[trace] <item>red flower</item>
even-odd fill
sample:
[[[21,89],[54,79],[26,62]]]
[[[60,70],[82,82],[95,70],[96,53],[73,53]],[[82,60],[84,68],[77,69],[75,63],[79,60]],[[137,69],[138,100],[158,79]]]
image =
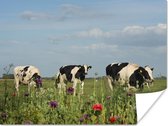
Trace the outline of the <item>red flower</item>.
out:
[[[98,111],[102,111],[102,107],[103,108],[101,104],[94,104],[92,107],[93,110]]]
[[[114,116],[111,116],[109,119],[110,122],[113,123],[118,119]]]
[[[16,93],[14,93],[11,95],[15,97],[16,95]]]

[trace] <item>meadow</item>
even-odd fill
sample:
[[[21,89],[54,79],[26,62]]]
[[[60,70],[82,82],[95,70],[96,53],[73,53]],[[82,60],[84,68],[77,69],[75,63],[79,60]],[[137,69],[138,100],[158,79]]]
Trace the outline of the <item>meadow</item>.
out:
[[[0,82],[0,124],[136,124],[137,120],[136,109],[136,105],[134,91],[130,90],[129,92],[125,91],[123,87],[119,86],[115,86],[113,91],[110,90],[105,77],[101,77],[97,78],[89,78],[85,79],[84,92],[83,96],[79,93],[80,89],[79,84],[77,87],[77,95],[73,97],[73,90],[70,90],[73,84],[68,83],[66,92],[58,95],[58,89],[55,88],[54,83],[54,79],[43,79],[43,89],[37,89],[32,87],[31,92],[27,93],[27,86],[21,84],[19,88],[19,97],[15,91],[14,84],[12,79],[1,79]],[[154,85],[149,89],[145,86],[143,90],[139,90],[135,93],[147,93],[151,92],[160,91],[166,88],[166,79],[155,79]]]

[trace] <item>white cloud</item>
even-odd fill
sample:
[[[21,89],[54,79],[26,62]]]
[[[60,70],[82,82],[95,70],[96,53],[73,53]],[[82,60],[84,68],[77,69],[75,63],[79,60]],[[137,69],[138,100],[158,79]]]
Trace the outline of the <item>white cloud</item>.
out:
[[[82,21],[85,20],[99,19],[100,20],[106,18],[111,18],[112,14],[103,10],[95,10],[92,8],[85,8],[81,6],[73,4],[63,4],[59,6],[55,9],[54,13],[38,12],[30,11],[32,10],[25,11],[20,14],[21,18],[28,20],[46,20],[51,19],[55,21],[63,21],[73,19]]]
[[[81,9],[83,9],[79,6],[71,4],[63,4],[59,7],[62,7],[60,8],[61,10],[64,14],[68,14],[72,15],[73,14],[77,14],[81,13]]]
[[[110,31],[105,31],[97,27],[83,31],[79,31],[75,33],[72,33],[61,36],[50,36],[50,38],[48,38],[54,42],[57,42],[71,40],[91,40],[95,41],[100,42],[100,40],[109,45],[128,46],[148,46],[146,47],[153,46],[162,46],[166,44],[166,28],[167,30],[166,24],[156,24],[158,25],[148,26],[143,26],[137,25],[127,26],[120,30],[115,31],[115,29]]]
[[[100,39],[104,38],[106,39],[111,37],[114,36],[113,32],[108,32],[101,30],[103,29],[97,28],[93,28],[88,30],[82,31],[81,31],[71,34],[69,34],[61,36],[49,36],[51,37],[47,38],[53,42],[65,41],[70,39],[74,39],[72,40],[77,39]]]
[[[79,49],[93,50],[95,51],[100,50],[111,50],[116,49],[119,47],[116,45],[108,45],[105,43],[97,43],[95,44],[96,43],[84,46],[80,46],[74,45],[70,47],[73,49],[77,49],[81,50]]]
[[[1,39],[0,44],[5,45],[16,45],[25,43],[26,42],[22,42],[17,40],[4,40],[2,41]]]
[[[112,33],[110,32],[105,32],[99,28],[94,28],[92,29],[91,29],[87,31],[82,31],[77,33],[77,36],[81,38],[108,38],[112,36]]]
[[[21,13],[21,17],[24,19],[31,20],[35,20],[46,19],[50,19],[54,18],[54,15],[53,15],[46,13],[39,12],[27,11],[23,11],[25,12]]]
[[[125,27],[122,31],[124,35],[125,34],[136,35],[152,33],[159,34],[165,34],[166,32],[167,27],[166,24],[157,24],[159,25],[151,26],[145,26],[147,27],[135,25]]]
[[[152,32],[152,31],[156,33],[157,34],[166,34],[167,26],[166,24],[159,24],[155,26],[151,26],[146,28],[147,30]]]
[[[132,25],[134,26],[129,26],[125,27],[122,31],[124,33],[135,35],[144,33],[145,28],[141,26],[140,26]]]

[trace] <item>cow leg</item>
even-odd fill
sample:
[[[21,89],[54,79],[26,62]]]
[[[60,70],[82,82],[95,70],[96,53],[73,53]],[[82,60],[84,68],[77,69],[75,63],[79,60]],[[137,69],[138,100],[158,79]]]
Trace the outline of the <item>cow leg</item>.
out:
[[[19,93],[19,80],[17,79],[15,79],[15,88],[18,93]]]
[[[62,87],[63,89],[64,94],[66,91],[66,85],[67,84],[63,83]]]
[[[128,88],[131,88],[131,86],[128,82],[127,84]]]
[[[83,94],[83,92],[84,82],[82,80],[81,87],[81,94]]]
[[[59,75],[58,79],[57,77],[57,82],[59,82],[57,85],[59,90],[59,94],[63,93],[62,92],[62,87],[64,92],[65,90],[65,82],[66,84],[65,80],[62,75]]]
[[[148,89],[150,89],[149,84],[150,83],[145,82],[144,84],[146,85]]]
[[[109,76],[107,76],[109,86],[112,91],[113,89],[112,82],[112,78]]]
[[[74,91],[74,95],[73,93],[74,97],[76,95],[76,91],[77,81],[76,78],[73,84]]]
[[[61,94],[61,90],[62,84],[60,83],[56,84],[58,85],[59,93],[60,94]]]
[[[58,84],[59,93],[60,95],[63,91],[64,94],[66,91],[66,84],[64,83],[58,83],[57,86]]]
[[[31,83],[28,83],[28,92],[30,92],[31,87],[33,84],[33,82],[29,82]]]

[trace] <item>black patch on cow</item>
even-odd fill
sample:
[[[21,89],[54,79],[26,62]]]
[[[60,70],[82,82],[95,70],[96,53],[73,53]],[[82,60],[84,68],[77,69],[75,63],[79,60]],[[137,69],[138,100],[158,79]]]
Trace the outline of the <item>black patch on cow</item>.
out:
[[[134,73],[130,76],[129,80],[129,84],[132,86],[136,87],[138,83],[140,89],[142,89],[144,85],[143,84],[145,80],[146,79],[150,79],[150,77],[148,73],[143,67],[139,67],[138,69],[134,71]]]
[[[24,67],[22,70],[20,70],[22,74],[22,81],[24,81],[24,77],[28,74],[25,73],[28,71],[29,66]]]
[[[38,77],[38,73],[34,73],[32,77],[33,78],[34,78]]]
[[[80,79],[82,82],[85,78],[85,70],[84,66],[81,66],[80,68],[75,75],[75,78]]]
[[[139,67],[137,70],[142,74],[144,78],[150,80],[151,79],[148,72],[142,67]]]
[[[61,75],[65,74],[67,79],[67,81],[71,82],[72,78],[72,76],[71,72],[74,67],[81,67],[81,65],[68,65],[70,66],[65,66],[60,68],[60,71]]]
[[[79,69],[75,74],[75,78],[80,79],[82,82],[85,78],[85,70],[84,66],[78,65],[68,65],[70,66],[65,66],[60,68],[60,71],[61,75],[65,74],[67,79],[67,81],[72,82],[72,74],[71,73],[72,69],[76,68],[74,67],[79,67]],[[88,67],[86,68],[88,69],[93,68],[90,66]]]
[[[27,66],[23,68],[23,72],[24,70],[26,72],[30,66]]]
[[[136,86],[139,85],[139,88],[142,89],[143,87],[144,79],[142,74],[141,74],[137,71],[136,71],[130,76],[129,81],[130,86],[138,87]]]
[[[111,76],[113,79],[114,80],[118,80],[119,77],[118,72],[120,72],[123,68],[129,64],[130,63],[120,63],[122,64],[117,63],[112,65],[110,63],[106,68],[106,74],[107,76]]]

